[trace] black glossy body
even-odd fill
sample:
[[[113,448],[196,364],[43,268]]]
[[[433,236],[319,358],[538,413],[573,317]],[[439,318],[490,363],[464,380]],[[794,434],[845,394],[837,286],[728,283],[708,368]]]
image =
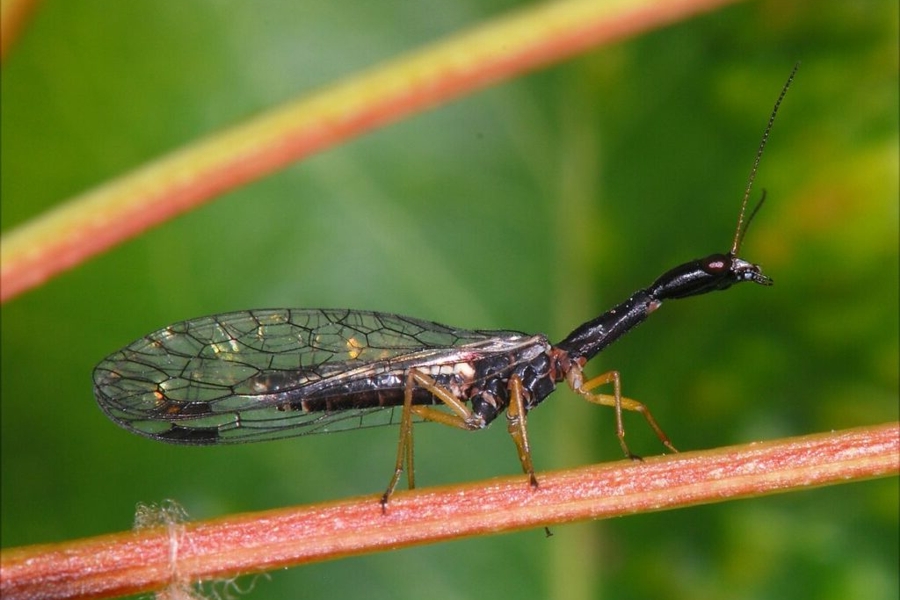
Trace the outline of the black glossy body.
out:
[[[403,404],[411,370],[429,376],[435,384],[470,407],[472,415],[464,423],[470,430],[485,427],[510,405],[510,380],[516,376],[522,384],[524,410],[529,411],[545,399],[574,367],[579,369],[592,357],[646,319],[666,299],[681,298],[727,288],[742,281],[771,284],[758,267],[728,254],[691,261],[662,274],[652,285],[578,328],[555,346],[544,336],[508,331],[470,331],[392,314],[342,310],[283,309],[248,311],[202,318],[175,324],[139,340],[101,362],[94,371],[94,389],[100,405],[110,418],[131,431],[162,441],[181,444],[239,443],[394,423],[392,408]],[[443,402],[421,386],[412,386],[412,402],[417,405],[439,405]]]

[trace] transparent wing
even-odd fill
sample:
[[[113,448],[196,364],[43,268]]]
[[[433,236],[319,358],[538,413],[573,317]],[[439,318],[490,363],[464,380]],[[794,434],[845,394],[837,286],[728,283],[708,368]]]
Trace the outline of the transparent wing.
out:
[[[103,360],[93,371],[95,397],[105,413],[118,424],[141,435],[173,443],[202,444],[248,442],[390,424],[395,421],[394,407],[361,402],[334,410],[329,403],[314,404],[313,400],[361,390],[380,392],[402,389],[404,372],[413,367],[457,363],[516,348],[531,338],[518,332],[461,330],[426,321],[385,313],[344,310],[298,309],[272,309],[244,311],[199,318],[174,324],[138,340]]]

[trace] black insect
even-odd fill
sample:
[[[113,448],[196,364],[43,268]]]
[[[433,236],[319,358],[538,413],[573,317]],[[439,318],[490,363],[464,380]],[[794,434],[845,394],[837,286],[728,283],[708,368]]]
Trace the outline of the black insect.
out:
[[[583,368],[587,361],[644,320],[666,300],[705,294],[747,281],[768,286],[772,283],[759,267],[736,256],[745,233],[765,195],[745,221],[745,211],[755,175],[778,108],[797,70],[795,66],[773,109],[750,174],[731,250],[679,265],[610,310],[576,329],[559,343],[551,344],[546,336],[509,331],[464,330],[395,314],[349,310],[311,309],[249,310],[188,320],[154,332],[104,359],[93,371],[94,391],[102,410],[119,425],[134,432],[164,442],[198,445],[252,442],[390,424],[400,420],[400,438],[394,473],[381,501],[384,507],[405,469],[413,488],[412,420],[432,421],[471,431],[487,427],[503,410],[523,469],[536,487],[525,417],[563,381],[588,401],[615,408],[617,437],[626,456],[633,457],[623,437],[622,410],[640,411],[663,444],[676,451],[643,403],[622,396],[619,375],[615,370],[584,381]],[[594,393],[595,388],[611,383],[612,394]]]

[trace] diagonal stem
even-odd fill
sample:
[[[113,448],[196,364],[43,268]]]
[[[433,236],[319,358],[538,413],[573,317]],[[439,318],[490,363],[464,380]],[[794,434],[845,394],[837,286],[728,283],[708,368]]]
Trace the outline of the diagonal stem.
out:
[[[304,158],[379,127],[538,68],[571,57],[590,48],[653,29],[728,4],[735,0],[569,0],[540,4],[478,26],[364,72],[291,103],[273,109],[246,122],[195,141],[70,200],[0,237],[0,301],[8,300],[87,259],[226,192],[263,177]]]

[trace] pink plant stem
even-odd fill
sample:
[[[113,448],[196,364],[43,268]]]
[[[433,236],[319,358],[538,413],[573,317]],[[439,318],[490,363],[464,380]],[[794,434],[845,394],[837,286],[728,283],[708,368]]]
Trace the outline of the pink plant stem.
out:
[[[710,450],[647,458],[641,462],[620,461],[539,475],[540,488],[534,491],[522,476],[500,478],[483,482],[395,493],[384,515],[376,495],[309,506],[237,515],[175,527],[145,529],[64,543],[5,550],[0,557],[1,592],[4,600],[83,598],[105,598],[187,585],[197,581],[221,578],[445,540],[709,503],[899,474],[900,470],[900,423],[888,424]]]

